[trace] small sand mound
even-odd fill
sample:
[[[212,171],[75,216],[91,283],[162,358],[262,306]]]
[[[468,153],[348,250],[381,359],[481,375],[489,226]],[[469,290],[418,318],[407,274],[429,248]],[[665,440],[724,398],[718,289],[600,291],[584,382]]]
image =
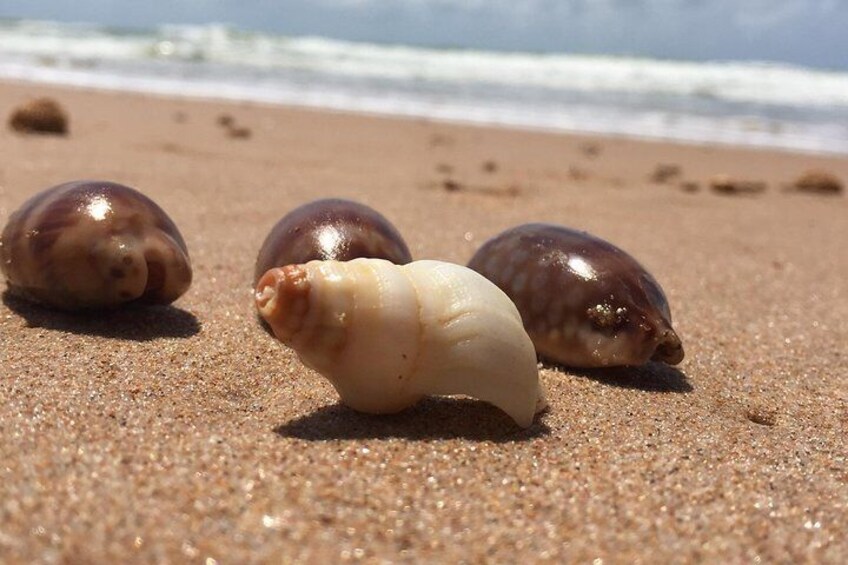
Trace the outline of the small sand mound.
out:
[[[844,190],[844,186],[841,180],[833,174],[827,171],[821,170],[809,170],[804,173],[793,182],[793,188],[798,191],[819,194],[841,194]]]
[[[727,175],[716,175],[710,181],[710,186],[713,191],[720,194],[731,195],[752,195],[761,193],[765,191],[767,187],[766,183],[762,181],[746,180],[736,179]]]
[[[50,98],[40,98],[21,105],[12,112],[9,121],[9,127],[18,132],[25,133],[42,133],[64,135],[68,133],[68,116],[59,103]]]

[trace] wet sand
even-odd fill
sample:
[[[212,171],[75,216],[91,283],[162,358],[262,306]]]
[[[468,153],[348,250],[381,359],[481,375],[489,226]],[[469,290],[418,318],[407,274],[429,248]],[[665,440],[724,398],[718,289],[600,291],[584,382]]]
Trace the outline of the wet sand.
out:
[[[848,158],[546,134],[271,107],[167,99],[0,83],[0,223],[34,191],[78,178],[108,179],[138,188],[158,202],[181,228],[192,257],[196,282],[173,307],[127,310],[93,318],[54,313],[3,295],[0,320],[0,562],[92,562],[135,561],[277,562],[342,560],[440,562],[682,561],[843,562],[848,558],[848,294],[848,197],[785,192],[783,185],[811,167],[830,170],[848,182]],[[519,222],[549,221],[584,229],[612,241],[639,259],[665,287],[687,355],[681,365],[585,372],[545,365],[541,373],[551,407],[529,430],[521,430],[494,407],[466,399],[429,399],[394,417],[364,416],[339,405],[330,385],[267,335],[256,322],[250,289],[255,255],[276,219],[300,203],[331,196],[356,199],[379,209],[404,233],[414,257],[465,262],[487,238]],[[14,105],[44,94],[58,99],[71,117],[68,137],[19,135],[4,125]],[[709,189],[709,180],[718,173],[767,184],[764,191],[721,195]],[[680,172],[654,182],[659,164],[675,164]]]

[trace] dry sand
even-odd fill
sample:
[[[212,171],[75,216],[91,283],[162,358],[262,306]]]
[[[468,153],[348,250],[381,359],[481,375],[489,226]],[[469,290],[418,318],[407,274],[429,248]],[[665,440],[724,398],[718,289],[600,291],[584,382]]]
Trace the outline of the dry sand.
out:
[[[4,297],[0,317],[0,562],[202,561],[247,562],[346,560],[388,561],[680,561],[845,562],[848,557],[848,253],[848,198],[785,193],[780,186],[810,167],[825,168],[848,180],[848,159],[520,132],[247,105],[231,105],[5,84],[0,85],[1,114],[32,96],[54,95],[70,113],[70,136],[63,138],[0,133],[0,222],[39,189],[72,179],[99,178],[130,184],[154,198],[180,226],[192,254],[196,283],[172,308],[126,311],[99,318],[80,318],[45,311]],[[662,366],[586,373],[549,366],[542,371],[552,410],[524,432],[494,407],[465,399],[431,399],[395,417],[365,417],[338,405],[334,389],[258,328],[249,290],[255,253],[271,224],[294,206],[327,195],[358,199],[384,212],[406,236],[415,257],[465,262],[486,238],[518,222],[550,221],[588,230],[623,246],[651,270],[666,289],[688,355],[678,370]],[[705,187],[715,173],[768,182],[765,193],[721,196]],[[681,178],[659,185],[648,180],[658,164],[679,164]],[[216,121],[226,113],[251,135],[234,138]]]

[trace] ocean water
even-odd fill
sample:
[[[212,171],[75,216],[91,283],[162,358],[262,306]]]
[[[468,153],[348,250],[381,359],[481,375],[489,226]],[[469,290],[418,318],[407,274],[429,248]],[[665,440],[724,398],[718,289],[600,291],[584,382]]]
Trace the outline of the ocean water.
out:
[[[691,62],[633,57],[430,48],[253,32],[222,25],[164,25],[141,29],[14,19],[0,21],[0,78],[46,83],[184,96],[306,106],[546,130],[611,134],[682,141],[763,146],[817,152],[848,154],[848,72],[820,70],[786,64],[754,62]]]

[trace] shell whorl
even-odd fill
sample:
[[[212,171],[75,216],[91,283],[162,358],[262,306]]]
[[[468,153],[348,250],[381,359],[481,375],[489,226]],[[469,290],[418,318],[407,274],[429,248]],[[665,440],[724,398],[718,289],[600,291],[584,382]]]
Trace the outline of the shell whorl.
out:
[[[349,262],[319,261],[268,270],[256,286],[256,307],[280,340],[294,348],[304,363],[329,378],[345,403],[357,410],[372,413],[390,413],[402,410],[429,394],[464,394],[490,402],[508,413],[520,426],[529,426],[539,406],[540,390],[535,353],[514,305],[500,290],[479,275],[463,267],[436,261],[417,261],[401,267],[380,259],[357,259]]]
[[[136,190],[119,184],[102,181],[76,181],[57,186],[35,195],[12,214],[0,237],[0,263],[11,293],[52,307],[69,310],[112,307],[131,301],[166,304],[180,297],[190,286],[192,275],[188,253],[184,240],[173,222],[157,204]]]
[[[589,234],[554,225],[542,224],[526,224],[506,231],[487,241],[470,260],[468,266],[497,284],[515,303],[539,354],[548,359],[574,367],[601,367],[623,365],[642,365],[651,359],[677,365],[684,357],[682,343],[672,328],[671,314],[666,296],[656,280],[630,255],[610,243]]]

